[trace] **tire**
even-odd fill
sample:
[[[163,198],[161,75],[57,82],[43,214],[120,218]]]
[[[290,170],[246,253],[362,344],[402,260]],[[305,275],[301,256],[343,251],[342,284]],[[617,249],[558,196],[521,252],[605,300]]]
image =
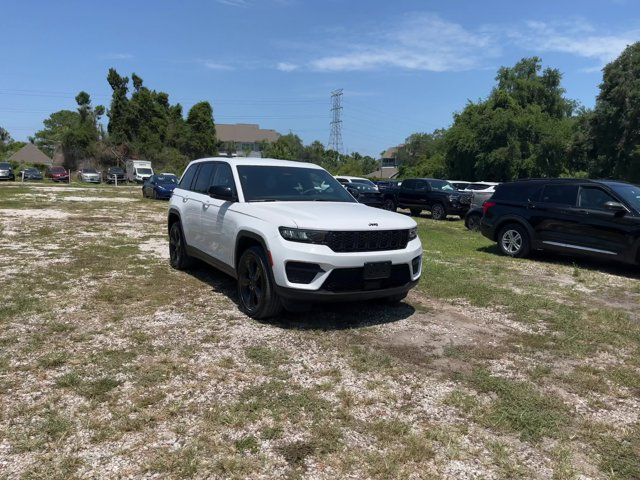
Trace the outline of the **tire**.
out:
[[[446,212],[442,204],[438,203],[436,203],[432,205],[431,210],[431,215],[433,220],[437,220],[438,221],[446,219]]]
[[[419,216],[421,214],[422,210],[422,209],[415,208],[411,208],[410,211],[411,215],[414,216]]]
[[[170,264],[172,267],[178,270],[185,270],[193,265],[193,258],[189,256],[187,252],[185,239],[183,233],[180,222],[176,221],[171,226],[169,233],[169,242]]]
[[[238,263],[237,274],[238,278],[237,282],[239,306],[244,313],[253,319],[262,319],[276,316],[282,312],[283,305],[274,288],[275,283],[263,249],[254,245],[243,252]]]
[[[397,210],[397,206],[392,198],[388,198],[384,200],[382,208],[386,210],[395,212]]]
[[[155,201],[156,200],[158,199],[157,193],[154,188],[153,192],[152,197]]]
[[[468,230],[476,232],[479,231],[480,227],[481,215],[474,213],[475,214],[468,215],[464,218],[465,226]]]
[[[502,254],[516,258],[523,258],[529,255],[530,251],[530,240],[527,230],[521,225],[516,223],[512,223],[506,225],[501,229],[497,239],[499,248]]]

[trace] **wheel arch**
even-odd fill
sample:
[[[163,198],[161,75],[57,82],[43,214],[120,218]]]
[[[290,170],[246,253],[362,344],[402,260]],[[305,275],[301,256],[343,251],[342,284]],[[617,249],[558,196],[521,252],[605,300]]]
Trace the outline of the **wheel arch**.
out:
[[[509,215],[500,219],[496,224],[494,231],[494,236],[493,240],[496,241],[498,240],[498,236],[503,227],[508,224],[513,223],[517,224],[521,226],[526,230],[529,237],[531,243],[535,242],[535,231],[531,226],[524,218],[514,215]]]
[[[173,208],[170,208],[168,213],[167,228],[167,232],[169,232],[173,224],[181,221],[181,218],[180,213],[178,209],[171,207]]]
[[[234,268],[237,270],[238,263],[241,256],[244,251],[252,246],[259,246],[264,249],[265,253],[268,255],[269,250],[265,240],[260,234],[249,230],[240,230],[236,237],[236,242],[234,252]]]

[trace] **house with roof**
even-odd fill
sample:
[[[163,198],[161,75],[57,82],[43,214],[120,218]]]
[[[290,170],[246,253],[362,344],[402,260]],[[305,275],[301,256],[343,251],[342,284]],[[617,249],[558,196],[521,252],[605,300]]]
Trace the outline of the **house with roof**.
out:
[[[369,178],[386,179],[392,179],[398,176],[400,163],[397,157],[398,151],[403,145],[397,145],[399,146],[390,147],[382,153],[379,163],[379,168],[365,176]]]
[[[277,141],[281,135],[277,131],[270,129],[261,129],[258,124],[216,124],[216,134],[217,138],[222,144],[221,153],[244,156],[248,151],[250,157],[260,157],[260,145],[265,142],[271,143]],[[230,152],[226,152],[230,145],[234,145],[234,150]]]
[[[11,163],[16,163],[22,165],[40,165],[49,167],[53,164],[52,159],[45,154],[32,143],[28,143],[9,157],[8,161]]]

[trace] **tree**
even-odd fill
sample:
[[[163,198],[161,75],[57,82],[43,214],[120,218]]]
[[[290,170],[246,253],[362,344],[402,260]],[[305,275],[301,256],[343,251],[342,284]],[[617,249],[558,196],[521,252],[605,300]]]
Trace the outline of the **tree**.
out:
[[[213,110],[209,102],[204,101],[195,104],[189,111],[186,122],[187,132],[187,140],[184,149],[184,153],[191,158],[198,158],[217,155],[217,148],[216,131],[213,116]]]
[[[405,141],[404,145],[399,148],[397,154],[397,158],[400,164],[399,171],[401,176],[441,177],[446,176],[444,158],[445,149],[444,138],[445,130],[436,130],[432,133],[416,133],[409,136]]]
[[[51,114],[48,118],[43,121],[44,129],[37,131],[31,139],[36,146],[49,156],[53,156],[57,147],[61,146],[64,138],[67,133],[78,125],[80,121],[80,116],[78,112],[67,110],[61,110]]]
[[[291,133],[281,136],[274,142],[267,144],[261,155],[267,158],[271,158],[300,161],[303,159],[304,149],[301,139],[296,135]]]
[[[497,84],[487,99],[476,103],[470,102],[461,113],[454,115],[454,123],[445,136],[445,165],[448,176],[470,180],[488,180],[503,181],[526,177],[555,177],[565,171],[566,155],[571,143],[571,137],[575,122],[572,113],[575,108],[575,102],[564,98],[564,90],[560,84],[562,76],[558,70],[547,68],[540,74],[541,62],[538,57],[523,59],[512,68],[502,67],[496,77]]]
[[[640,183],[640,42],[636,42],[625,49],[617,59],[605,66],[602,81],[590,125],[593,150],[591,154],[592,162],[592,172],[594,176],[618,178]]]
[[[110,68],[108,73],[107,80],[112,89],[112,96],[110,108],[107,114],[109,118],[108,128],[107,128],[110,140],[114,144],[126,144],[130,139],[128,132],[127,124],[129,120],[129,101],[127,97],[129,78],[120,76],[115,69]]]

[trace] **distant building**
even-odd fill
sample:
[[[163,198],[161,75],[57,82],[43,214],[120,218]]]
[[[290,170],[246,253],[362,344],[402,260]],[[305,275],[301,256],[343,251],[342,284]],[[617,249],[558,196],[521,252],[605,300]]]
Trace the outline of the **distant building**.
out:
[[[33,144],[27,143],[26,145],[9,157],[8,161],[20,164],[51,166],[52,164],[52,159],[50,158],[40,150]]]
[[[384,179],[393,179],[398,175],[400,162],[397,157],[398,150],[404,145],[400,145],[388,148],[385,152],[382,153],[380,161],[380,166],[377,170],[366,175],[366,177]]]
[[[260,156],[260,145],[264,142],[275,142],[281,136],[277,131],[270,129],[261,129],[258,124],[216,124],[216,134],[218,141],[222,142],[221,153],[231,154],[244,156],[248,151],[250,156]],[[234,145],[236,151],[228,152],[226,150],[230,144]]]

